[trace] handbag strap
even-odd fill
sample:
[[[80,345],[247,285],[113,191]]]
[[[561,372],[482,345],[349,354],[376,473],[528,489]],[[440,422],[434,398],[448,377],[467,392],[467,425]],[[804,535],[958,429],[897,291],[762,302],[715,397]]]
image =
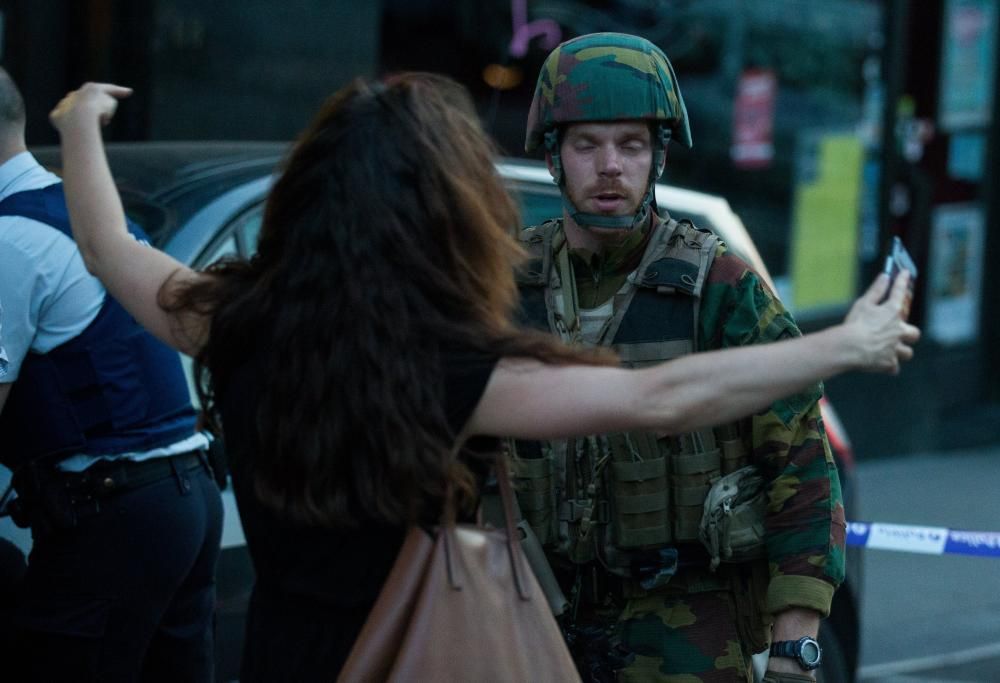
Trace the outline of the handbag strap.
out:
[[[519,597],[523,600],[530,600],[531,596],[529,590],[527,581],[523,578],[523,568],[525,564],[521,558],[522,550],[520,540],[520,535],[515,518],[513,496],[506,459],[499,453],[495,456],[494,469],[500,491],[506,528],[507,543],[512,570],[512,574]]]
[[[503,507],[506,530],[506,544],[511,565],[512,576],[519,598],[526,601],[531,599],[530,586],[523,573],[526,564],[522,557],[520,534],[516,523],[514,511],[514,498],[506,462],[503,456],[498,453],[494,462],[494,471],[498,484]],[[440,530],[442,537],[446,568],[449,585],[457,591],[463,588],[454,564],[453,537],[456,527],[454,514],[448,514],[451,504],[450,487]]]

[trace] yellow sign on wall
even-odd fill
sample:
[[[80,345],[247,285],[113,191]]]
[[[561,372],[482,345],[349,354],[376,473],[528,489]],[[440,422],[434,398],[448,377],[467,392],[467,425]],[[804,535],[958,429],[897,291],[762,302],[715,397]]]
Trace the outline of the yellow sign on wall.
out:
[[[797,186],[792,227],[790,271],[792,279],[794,309],[799,310],[844,305],[855,297],[858,261],[857,250],[862,171],[864,156],[862,141],[854,135],[837,134],[820,137],[817,145],[813,178]]]

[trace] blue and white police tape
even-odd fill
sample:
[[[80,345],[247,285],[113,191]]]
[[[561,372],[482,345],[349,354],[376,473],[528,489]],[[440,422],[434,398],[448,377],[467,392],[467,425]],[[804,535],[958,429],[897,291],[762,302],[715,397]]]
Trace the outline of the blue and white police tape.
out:
[[[970,531],[912,525],[859,522],[848,522],[847,527],[847,545],[876,549],[938,555],[953,554],[1000,558],[1000,532]]]

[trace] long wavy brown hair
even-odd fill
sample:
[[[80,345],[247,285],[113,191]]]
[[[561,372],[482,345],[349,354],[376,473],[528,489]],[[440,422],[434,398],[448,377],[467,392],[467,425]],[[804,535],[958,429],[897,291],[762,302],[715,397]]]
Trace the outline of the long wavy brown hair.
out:
[[[495,148],[481,128],[467,91],[445,76],[409,72],[373,84],[357,80],[330,98],[295,145],[267,201],[257,255],[249,262],[223,262],[209,269],[215,276],[172,296],[172,310],[193,309],[212,313],[209,339],[198,359],[203,405],[213,408],[216,389],[222,394],[233,371],[249,360],[235,351],[258,339],[255,372],[265,388],[257,416],[260,448],[251,465],[255,493],[264,504],[293,520],[330,526],[354,525],[365,518],[398,525],[429,518],[450,490],[466,511],[475,497],[475,482],[467,466],[453,455],[456,437],[446,418],[442,347],[478,350],[490,354],[531,356],[550,362],[608,363],[607,357],[567,349],[543,334],[518,331],[510,320],[518,297],[512,270],[523,254],[514,235],[520,214],[494,168]]]

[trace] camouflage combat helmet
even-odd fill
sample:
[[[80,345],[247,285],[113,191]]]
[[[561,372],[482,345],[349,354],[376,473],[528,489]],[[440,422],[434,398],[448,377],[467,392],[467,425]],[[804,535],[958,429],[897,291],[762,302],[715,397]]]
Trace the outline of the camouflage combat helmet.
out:
[[[646,218],[653,195],[653,186],[663,166],[667,142],[672,138],[689,148],[692,144],[687,114],[672,66],[662,50],[644,38],[620,33],[595,33],[578,37],[560,44],[546,59],[541,69],[528,116],[525,150],[531,152],[543,146],[552,158],[556,181],[563,191],[564,202],[570,215],[582,226],[601,228],[628,228],[641,224]],[[639,119],[657,123],[653,137],[653,160],[648,191],[635,216],[612,217],[578,212],[566,196],[560,156],[560,134],[562,125],[583,122],[595,122]]]

